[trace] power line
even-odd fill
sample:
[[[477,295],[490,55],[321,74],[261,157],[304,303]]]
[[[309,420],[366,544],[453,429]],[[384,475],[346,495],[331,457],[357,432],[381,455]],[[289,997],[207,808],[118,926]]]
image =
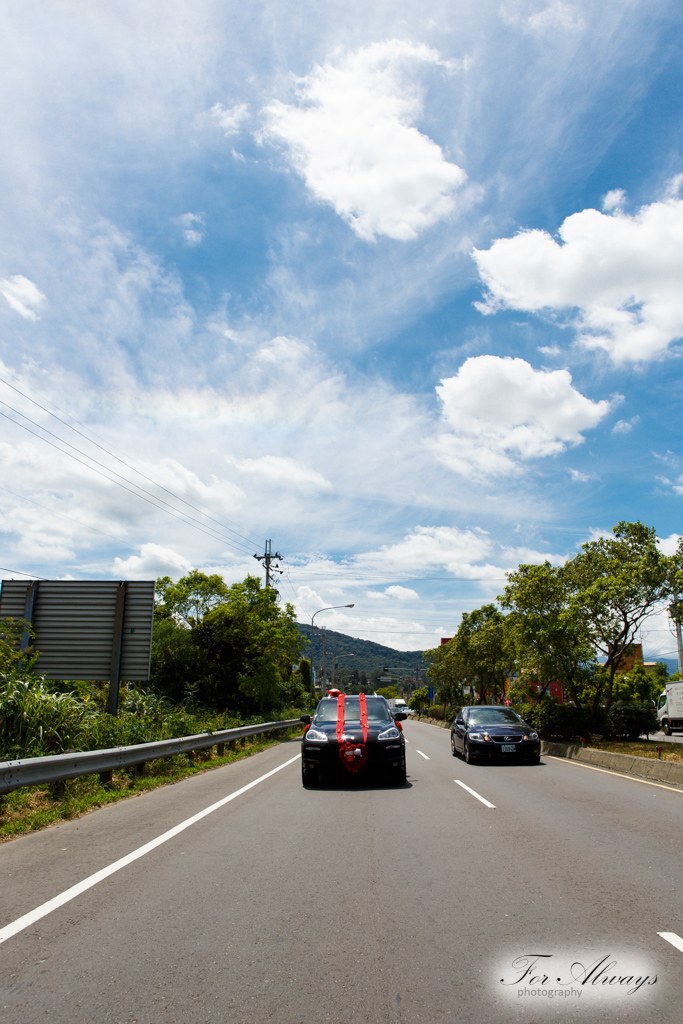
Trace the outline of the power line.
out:
[[[57,511],[34,500],[11,490],[1,485],[0,489],[24,501],[29,502],[47,511],[52,514],[68,520],[82,527],[93,531],[114,541],[118,544],[128,548],[133,551],[137,551],[140,546],[135,546],[93,526],[82,522],[72,517]]]
[[[167,513],[180,521],[197,529],[209,536],[226,544],[242,547],[246,552],[250,549],[233,539],[220,536],[216,531],[178,509],[174,509],[169,503],[129,480],[79,449],[22,413],[0,400],[0,403],[61,442],[95,464],[91,466],[24,424],[17,421],[0,410],[0,415],[38,438],[85,467],[101,476],[163,512]],[[107,472],[120,479],[113,479]],[[150,497],[143,497],[146,493]],[[94,468],[100,465],[100,469]],[[121,483],[124,479],[127,483]]]
[[[9,569],[5,567],[0,567],[0,571],[9,573],[13,575],[19,575],[26,576],[30,578],[39,580],[43,581],[47,581],[47,578],[40,577],[35,575],[20,571],[16,570]]]
[[[223,522],[216,519],[204,510],[190,502],[117,455],[104,446],[95,441],[85,433],[72,425],[4,379],[0,377],[0,381],[24,398],[68,428],[72,430],[87,441],[140,476],[146,481],[155,485],[177,500],[203,515],[208,519],[247,543],[251,547],[254,542]],[[24,414],[3,402],[2,404],[25,418],[54,437],[57,436]],[[59,440],[73,448],[65,439],[58,437]],[[98,461],[85,453],[79,452],[94,461]],[[116,471],[110,469],[110,473]]]

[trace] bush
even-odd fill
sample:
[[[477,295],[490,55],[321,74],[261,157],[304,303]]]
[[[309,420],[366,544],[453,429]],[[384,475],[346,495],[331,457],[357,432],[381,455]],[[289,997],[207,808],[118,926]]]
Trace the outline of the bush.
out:
[[[604,731],[605,736],[611,738],[637,740],[641,735],[656,731],[657,727],[657,717],[655,709],[650,702],[633,700],[615,700],[606,711],[606,719]]]
[[[586,736],[595,731],[594,724],[591,719],[590,712],[588,708],[580,708],[572,704],[562,704],[554,697],[547,697],[534,706],[524,705],[519,708],[519,713],[526,719],[530,721],[543,739],[560,739],[564,741],[569,741],[576,737]]]

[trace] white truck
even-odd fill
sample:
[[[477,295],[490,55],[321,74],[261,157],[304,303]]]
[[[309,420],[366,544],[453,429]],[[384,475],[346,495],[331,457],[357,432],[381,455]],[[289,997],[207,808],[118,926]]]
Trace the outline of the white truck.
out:
[[[408,706],[406,701],[402,698],[391,698],[387,700],[389,706],[393,711],[397,711],[408,712]]]
[[[670,735],[675,730],[683,730],[683,681],[666,684],[666,688],[659,697],[657,712],[657,716],[660,727],[666,735]]]

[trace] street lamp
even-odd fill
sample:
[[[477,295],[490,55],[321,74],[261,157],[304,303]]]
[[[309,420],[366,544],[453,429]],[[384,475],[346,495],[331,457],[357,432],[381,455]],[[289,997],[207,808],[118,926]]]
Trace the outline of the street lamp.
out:
[[[311,623],[312,629],[315,628],[314,620],[317,615],[324,611],[331,610],[335,610],[341,608],[353,608],[355,604],[351,603],[340,606],[326,606],[316,611],[311,617]],[[322,690],[324,696],[325,674],[324,639],[324,630],[323,632],[323,650],[322,669],[323,673]],[[311,700],[313,701],[314,694],[313,689],[313,671],[311,674]]]
[[[348,652],[338,655],[337,655],[335,651],[334,656],[333,681],[333,686],[336,687],[336,666],[338,657],[340,660],[345,657],[356,657],[355,652]],[[343,684],[340,679],[340,689],[345,692]]]

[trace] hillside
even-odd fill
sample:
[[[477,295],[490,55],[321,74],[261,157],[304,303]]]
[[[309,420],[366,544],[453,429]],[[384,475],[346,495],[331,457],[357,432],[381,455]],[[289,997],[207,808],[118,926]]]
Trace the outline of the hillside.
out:
[[[422,656],[422,651],[399,651],[383,645],[349,636],[326,628],[325,635],[326,665],[329,672],[332,667],[334,655],[337,654],[337,664],[339,669],[364,671],[369,675],[373,669],[386,667],[393,671],[395,675],[408,674],[414,676],[416,669],[423,677],[427,667]],[[321,630],[311,628],[310,624],[298,623],[299,632],[311,642],[305,651],[305,657],[312,659],[313,663],[319,671],[322,660],[322,643]]]

